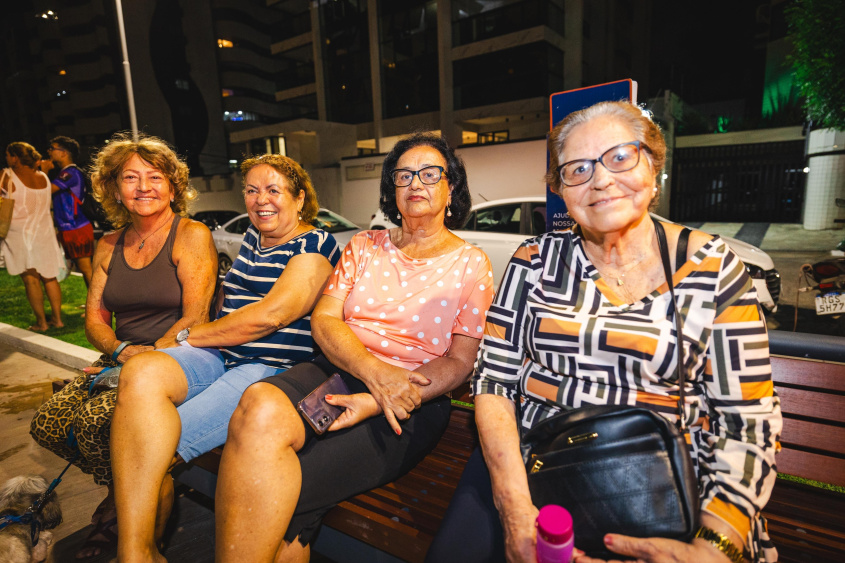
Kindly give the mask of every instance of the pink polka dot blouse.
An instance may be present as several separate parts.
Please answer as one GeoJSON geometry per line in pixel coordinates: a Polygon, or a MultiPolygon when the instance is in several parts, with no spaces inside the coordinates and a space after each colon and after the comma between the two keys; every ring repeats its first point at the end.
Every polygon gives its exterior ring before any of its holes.
{"type": "Polygon", "coordinates": [[[478,339],[482,339],[486,314],[494,295],[492,270],[489,260],[482,250],[469,244],[437,258],[415,259],[406,255],[390,241],[388,230],[380,231],[365,231],[355,235],[345,249],[323,294],[343,300],[345,321],[369,351],[383,361],[412,370],[436,358],[444,356],[449,349],[453,333],[478,339]]]}

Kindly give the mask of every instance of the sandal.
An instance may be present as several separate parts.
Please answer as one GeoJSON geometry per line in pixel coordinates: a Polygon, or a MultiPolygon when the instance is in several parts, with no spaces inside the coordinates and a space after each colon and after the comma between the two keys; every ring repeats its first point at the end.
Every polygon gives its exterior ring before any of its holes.
{"type": "Polygon", "coordinates": [[[117,518],[116,516],[108,520],[100,520],[90,533],[77,552],[76,556],[76,560],[90,559],[102,555],[106,550],[116,548],[118,539],[117,532],[117,518]],[[96,553],[92,553],[85,555],[80,555],[85,550],[96,551],[96,553]]]}

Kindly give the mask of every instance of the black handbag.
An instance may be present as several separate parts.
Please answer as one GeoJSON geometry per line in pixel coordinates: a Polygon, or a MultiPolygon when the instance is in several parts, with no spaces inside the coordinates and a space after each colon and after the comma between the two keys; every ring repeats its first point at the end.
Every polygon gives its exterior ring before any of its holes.
{"type": "MultiPolygon", "coordinates": [[[[698,484],[685,437],[687,431],[683,406],[685,374],[682,347],[677,345],[678,378],[680,389],[678,407],[680,429],[667,419],[646,408],[622,406],[598,406],[579,408],[557,414],[539,423],[522,437],[523,447],[529,454],[526,459],[529,487],[534,504],[539,507],[549,504],[559,504],[572,514],[576,546],[592,556],[606,558],[609,554],[602,543],[605,533],[616,533],[638,537],[663,537],[687,542],[692,540],[699,526],[700,502],[698,484]]],[[[682,321],[676,305],[666,238],[662,225],[655,220],[659,246],[671,297],[677,333],[682,336],[682,321]]]]}

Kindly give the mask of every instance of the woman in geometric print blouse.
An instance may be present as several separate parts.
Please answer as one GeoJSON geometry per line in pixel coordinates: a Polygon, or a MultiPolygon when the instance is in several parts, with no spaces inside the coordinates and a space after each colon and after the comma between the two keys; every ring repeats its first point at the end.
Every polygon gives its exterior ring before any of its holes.
{"type": "MultiPolygon", "coordinates": [[[[665,143],[658,127],[636,107],[626,102],[601,103],[572,114],[555,127],[549,138],[550,166],[546,180],[564,200],[577,226],[571,230],[547,233],[524,242],[513,256],[488,316],[479,362],[472,384],[481,446],[489,477],[476,451],[428,558],[433,562],[450,542],[450,557],[463,561],[497,560],[496,554],[479,554],[473,537],[484,537],[505,550],[509,561],[534,561],[536,507],[532,504],[519,445],[518,422],[524,430],[564,409],[603,404],[643,405],[673,420],[677,395],[673,322],[666,314],[670,300],[649,208],[657,192],[656,179],[665,162],[665,143]],[[484,498],[487,504],[479,507],[460,506],[468,498],[484,498]],[[517,422],[514,400],[522,399],[522,420],[517,422]],[[486,491],[467,496],[466,486],[486,487],[486,491]],[[460,513],[473,515],[471,522],[464,522],[460,513]],[[457,552],[461,545],[471,546],[467,553],[457,552]]],[[[691,450],[700,485],[702,526],[720,533],[753,560],[776,560],[776,552],[767,536],[761,513],[775,481],[775,446],[782,427],[779,403],[772,386],[766,327],[751,281],[739,259],[719,237],[691,231],[686,252],[675,258],[684,227],[663,222],[673,263],[675,289],[684,324],[684,353],[688,370],[686,413],[691,429],[691,450]]],[[[609,533],[604,539],[608,550],[644,561],[729,561],[715,544],[700,537],[688,543],[658,538],[637,539],[609,533]]],[[[583,555],[576,562],[592,561],[583,555]]]]}
{"type": "Polygon", "coordinates": [[[247,229],[237,258],[222,284],[224,302],[216,321],[197,325],[157,344],[157,350],[137,355],[125,363],[119,381],[117,401],[112,423],[111,444],[119,531],[118,557],[121,561],[162,560],[157,544],[173,502],[173,486],[168,470],[176,454],[187,462],[225,442],[229,420],[244,390],[254,382],[284,372],[297,363],[311,358],[316,354],[309,316],[341,254],[333,235],[311,226],[319,208],[316,192],[307,172],[294,160],[274,153],[246,159],[241,166],[245,206],[252,224],[247,229]]]}

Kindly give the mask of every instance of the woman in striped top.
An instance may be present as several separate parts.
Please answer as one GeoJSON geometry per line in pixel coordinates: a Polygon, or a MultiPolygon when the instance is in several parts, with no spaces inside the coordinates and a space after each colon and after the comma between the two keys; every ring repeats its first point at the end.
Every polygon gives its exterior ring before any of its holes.
{"type": "MultiPolygon", "coordinates": [[[[455,499],[486,499],[477,509],[455,504],[443,524],[440,536],[429,553],[429,560],[451,543],[453,560],[472,561],[534,561],[536,508],[532,503],[521,453],[518,424],[524,431],[562,410],[591,405],[615,404],[647,407],[670,419],[677,418],[676,333],[654,225],[648,211],[657,193],[656,181],[665,161],[665,143],[657,126],[629,102],[601,103],[566,117],[552,132],[548,141],[551,160],[547,181],[564,200],[577,226],[570,231],[552,232],[525,241],[512,257],[488,316],[479,360],[472,384],[483,459],[477,454],[470,460],[455,499]],[[478,536],[492,538],[485,545],[498,546],[499,554],[478,553],[478,536]],[[522,420],[517,420],[516,400],[521,400],[522,420]],[[477,495],[468,494],[464,487],[478,487],[477,495]],[[466,554],[461,544],[474,547],[466,554]]],[[[752,560],[776,560],[776,553],[767,536],[761,512],[775,482],[775,447],[782,425],[779,403],[772,386],[766,327],[751,281],[739,259],[720,238],[663,222],[675,264],[673,280],[684,325],[683,346],[688,375],[686,417],[691,430],[691,452],[699,480],[702,526],[714,530],[737,548],[732,558],[739,559],[743,550],[752,560]],[[689,234],[686,252],[681,241],[689,234]]],[[[698,538],[689,543],[657,538],[637,539],[608,533],[604,540],[608,550],[643,561],[729,561],[724,542],[698,538]]],[[[591,561],[584,555],[575,561],[591,561]]]]}
{"type": "Polygon", "coordinates": [[[185,329],[158,350],[133,357],[123,366],[112,425],[112,458],[120,532],[117,554],[122,561],[160,558],[157,545],[172,504],[173,486],[168,470],[179,457],[186,462],[224,443],[230,418],[244,390],[254,382],[283,372],[293,365],[312,358],[315,352],[309,316],[341,253],[332,235],[310,225],[319,210],[316,193],[307,173],[298,163],[284,156],[269,154],[246,160],[242,165],[245,204],[252,223],[246,234],[237,259],[223,282],[224,304],[215,321],[185,329]]]}

